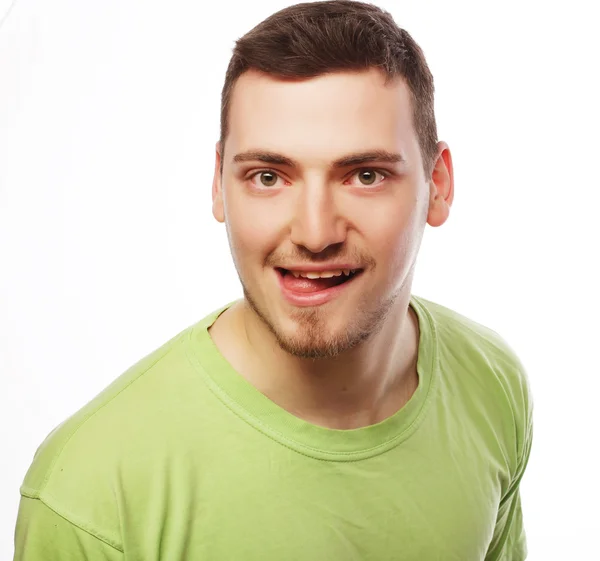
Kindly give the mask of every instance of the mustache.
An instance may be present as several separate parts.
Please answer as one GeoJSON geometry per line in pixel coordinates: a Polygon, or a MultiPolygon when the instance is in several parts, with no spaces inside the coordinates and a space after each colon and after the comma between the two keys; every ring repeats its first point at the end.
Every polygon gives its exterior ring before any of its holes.
{"type": "Polygon", "coordinates": [[[329,262],[333,261],[343,263],[352,263],[359,264],[363,269],[375,266],[375,261],[372,257],[357,249],[349,250],[343,248],[339,249],[332,246],[318,253],[314,253],[304,248],[299,248],[291,252],[275,251],[268,255],[265,261],[265,265],[269,267],[282,267],[286,264],[292,263],[296,264],[317,265],[324,262],[329,262]]]}

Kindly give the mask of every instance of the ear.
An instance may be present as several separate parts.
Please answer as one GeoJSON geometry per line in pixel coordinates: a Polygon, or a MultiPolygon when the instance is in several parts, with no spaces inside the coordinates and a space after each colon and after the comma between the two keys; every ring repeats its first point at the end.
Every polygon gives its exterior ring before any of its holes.
{"type": "Polygon", "coordinates": [[[430,193],[429,208],[427,218],[427,223],[434,227],[440,226],[446,222],[454,196],[454,183],[452,159],[451,153],[448,145],[444,142],[438,142],[438,155],[429,180],[429,189],[430,193]]]}
{"type": "Polygon", "coordinates": [[[212,190],[212,202],[213,200],[212,211],[213,215],[217,221],[222,223],[225,221],[223,197],[222,184],[222,178],[220,168],[221,166],[222,154],[220,142],[217,142],[215,149],[215,165],[212,190]]]}

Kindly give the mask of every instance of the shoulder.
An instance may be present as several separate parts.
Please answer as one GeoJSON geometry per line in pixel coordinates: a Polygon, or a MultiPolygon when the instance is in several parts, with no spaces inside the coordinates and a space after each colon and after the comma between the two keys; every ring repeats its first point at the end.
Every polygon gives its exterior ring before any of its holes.
{"type": "Polygon", "coordinates": [[[437,343],[438,363],[443,385],[451,392],[462,388],[461,399],[466,409],[482,416],[480,421],[494,423],[496,429],[505,435],[505,441],[513,441],[513,465],[519,463],[528,450],[531,438],[533,402],[527,371],[517,354],[504,337],[492,329],[475,321],[452,309],[419,297],[417,301],[427,313],[437,343]]]}
{"type": "MultiPolygon", "coordinates": [[[[106,500],[115,497],[115,489],[118,485],[118,471],[124,457],[132,452],[136,437],[135,433],[141,423],[151,427],[151,419],[156,416],[156,404],[160,395],[167,391],[170,372],[177,370],[177,363],[183,363],[181,346],[190,331],[189,327],[140,360],[117,378],[89,402],[51,431],[38,448],[23,481],[20,491],[22,496],[42,500],[59,514],[83,527],[98,511],[98,503],[105,502],[106,509],[115,508],[114,501],[106,500]]],[[[105,517],[117,520],[119,516],[115,512],[105,517]]],[[[115,535],[106,538],[115,542],[119,537],[115,535]]]]}
{"type": "Polygon", "coordinates": [[[419,297],[417,300],[428,313],[438,344],[441,361],[455,362],[461,364],[465,370],[475,367],[480,372],[484,370],[495,378],[506,387],[511,393],[519,387],[524,391],[528,389],[528,378],[523,364],[517,354],[504,337],[492,329],[475,321],[460,313],[442,305],[419,297]],[[515,386],[512,390],[508,386],[515,386]]]}

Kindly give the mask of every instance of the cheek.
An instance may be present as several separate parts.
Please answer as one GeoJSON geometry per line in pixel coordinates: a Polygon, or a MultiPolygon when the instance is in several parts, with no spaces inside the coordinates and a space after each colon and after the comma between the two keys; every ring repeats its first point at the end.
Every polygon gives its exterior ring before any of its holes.
{"type": "Polygon", "coordinates": [[[413,207],[409,210],[401,210],[391,215],[379,216],[377,222],[372,225],[371,234],[367,243],[376,261],[388,275],[396,275],[401,273],[405,268],[410,266],[419,248],[423,229],[419,215],[418,209],[413,207]]]}
{"type": "Polygon", "coordinates": [[[254,201],[231,200],[230,196],[225,207],[225,216],[230,245],[238,260],[257,261],[257,259],[261,262],[277,245],[281,231],[281,225],[276,222],[277,213],[273,211],[267,201],[260,201],[261,205],[254,201]]]}

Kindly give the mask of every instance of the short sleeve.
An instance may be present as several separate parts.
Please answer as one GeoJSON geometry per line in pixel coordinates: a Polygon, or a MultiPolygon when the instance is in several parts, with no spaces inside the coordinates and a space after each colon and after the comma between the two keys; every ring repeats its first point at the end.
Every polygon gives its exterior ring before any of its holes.
{"type": "Polygon", "coordinates": [[[56,513],[39,499],[22,496],[19,508],[14,538],[15,548],[14,561],[95,561],[123,561],[124,557],[123,553],[90,533],[80,528],[56,513]]]}
{"type": "MultiPolygon", "coordinates": [[[[522,428],[519,435],[521,453],[519,462],[510,486],[501,500],[499,506],[494,533],[484,561],[524,561],[527,556],[527,544],[522,512],[520,490],[520,484],[528,462],[531,449],[533,433],[532,408],[531,399],[527,391],[523,417],[525,422],[521,424],[522,428]]],[[[528,390],[527,380],[525,380],[525,386],[528,390]]]]}

